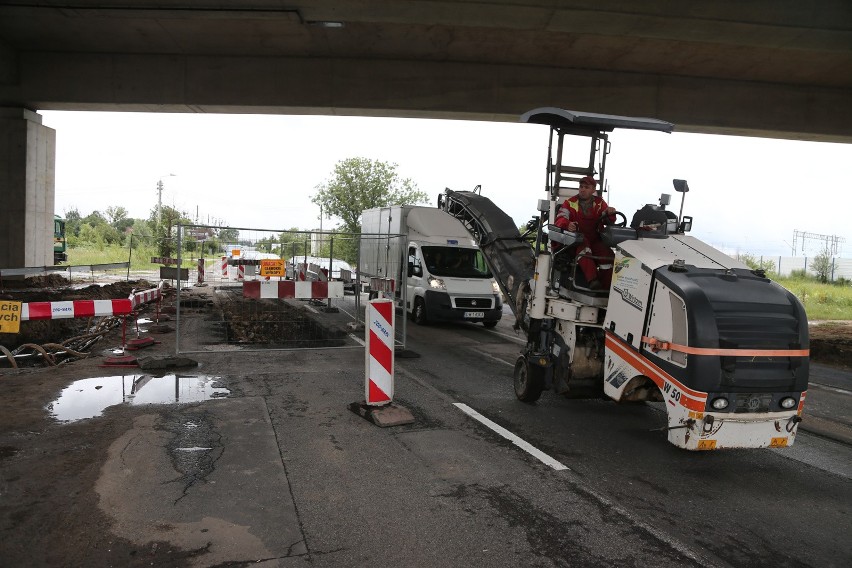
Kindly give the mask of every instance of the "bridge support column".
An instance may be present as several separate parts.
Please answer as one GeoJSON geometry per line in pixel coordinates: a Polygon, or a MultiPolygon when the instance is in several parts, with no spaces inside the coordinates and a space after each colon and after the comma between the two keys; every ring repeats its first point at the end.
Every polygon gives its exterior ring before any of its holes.
{"type": "Polygon", "coordinates": [[[0,108],[0,268],[11,268],[53,265],[53,220],[55,200],[55,164],[56,134],[54,130],[42,125],[42,117],[36,113],[22,108],[0,108]]]}

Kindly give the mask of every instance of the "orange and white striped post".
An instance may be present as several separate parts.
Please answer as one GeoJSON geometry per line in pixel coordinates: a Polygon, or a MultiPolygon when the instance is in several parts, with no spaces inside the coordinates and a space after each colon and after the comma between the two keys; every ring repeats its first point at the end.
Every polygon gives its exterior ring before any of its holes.
{"type": "Polygon", "coordinates": [[[387,299],[378,299],[369,302],[367,306],[366,328],[365,401],[367,405],[375,406],[391,404],[393,398],[394,382],[394,323],[395,313],[393,300],[387,299]]]}

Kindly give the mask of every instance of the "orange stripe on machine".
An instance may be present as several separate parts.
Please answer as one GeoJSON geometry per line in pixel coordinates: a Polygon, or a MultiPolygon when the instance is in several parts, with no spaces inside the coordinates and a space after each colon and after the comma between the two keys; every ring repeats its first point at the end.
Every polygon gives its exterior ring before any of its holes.
{"type": "Polygon", "coordinates": [[[687,409],[697,411],[705,411],[707,394],[689,388],[623,343],[620,339],[607,331],[606,336],[606,347],[626,361],[639,371],[653,380],[658,387],[664,390],[666,382],[680,392],[678,402],[687,409]]]}
{"type": "Polygon", "coordinates": [[[650,347],[655,353],[659,351],[676,351],[692,355],[721,356],[760,357],[805,357],[809,356],[809,349],[786,350],[768,349],[712,348],[706,348],[694,347],[672,343],[658,338],[642,336],[642,342],[650,347]]]}

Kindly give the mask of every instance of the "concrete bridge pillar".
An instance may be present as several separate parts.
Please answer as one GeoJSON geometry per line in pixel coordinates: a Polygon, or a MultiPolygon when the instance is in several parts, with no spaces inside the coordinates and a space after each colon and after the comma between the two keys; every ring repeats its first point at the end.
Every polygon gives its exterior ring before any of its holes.
{"type": "Polygon", "coordinates": [[[14,268],[53,265],[53,220],[55,200],[55,167],[56,131],[42,125],[42,117],[36,113],[22,108],[0,108],[0,268],[14,268]]]}

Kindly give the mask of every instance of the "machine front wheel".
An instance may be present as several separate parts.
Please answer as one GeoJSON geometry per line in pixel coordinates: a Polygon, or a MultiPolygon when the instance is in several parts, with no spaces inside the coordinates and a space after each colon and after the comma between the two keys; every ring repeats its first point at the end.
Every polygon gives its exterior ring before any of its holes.
{"type": "Polygon", "coordinates": [[[514,387],[516,396],[521,402],[532,403],[539,399],[544,388],[544,370],[540,367],[529,365],[526,357],[520,356],[516,362],[514,372],[514,387]]]}

